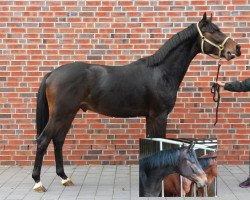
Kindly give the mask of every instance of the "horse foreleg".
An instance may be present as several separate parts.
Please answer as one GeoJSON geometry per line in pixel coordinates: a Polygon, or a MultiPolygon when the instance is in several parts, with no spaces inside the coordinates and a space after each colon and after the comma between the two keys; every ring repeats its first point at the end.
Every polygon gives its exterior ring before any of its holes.
{"type": "Polygon", "coordinates": [[[149,117],[151,116],[146,117],[146,137],[149,138],[165,138],[167,122],[167,115],[161,115],[157,117],[149,117]]]}
{"type": "Polygon", "coordinates": [[[45,192],[46,190],[41,181],[40,182],[40,177],[42,164],[43,158],[49,144],[51,139],[46,135],[46,131],[44,130],[41,134],[39,138],[37,140],[37,149],[35,161],[34,167],[32,175],[32,179],[33,178],[35,182],[35,186],[32,188],[37,192],[45,192]]]}
{"type": "Polygon", "coordinates": [[[62,148],[64,143],[65,137],[61,136],[64,137],[60,140],[57,139],[59,138],[55,138],[53,139],[54,149],[56,165],[56,171],[57,175],[61,177],[62,179],[61,183],[65,186],[72,186],[73,184],[73,183],[66,175],[64,171],[63,162],[62,148]]]}

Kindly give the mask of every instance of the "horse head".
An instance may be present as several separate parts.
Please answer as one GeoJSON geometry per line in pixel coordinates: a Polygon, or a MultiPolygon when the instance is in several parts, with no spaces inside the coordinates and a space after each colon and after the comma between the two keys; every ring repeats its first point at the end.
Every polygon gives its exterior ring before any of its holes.
{"type": "Polygon", "coordinates": [[[194,142],[193,142],[187,147],[182,147],[179,159],[179,169],[178,173],[179,173],[183,176],[196,183],[198,187],[204,187],[207,183],[207,178],[205,173],[202,169],[197,159],[196,154],[194,150],[194,142]]]}
{"type": "Polygon", "coordinates": [[[229,37],[228,37],[223,33],[220,30],[213,22],[212,24],[212,14],[209,20],[208,18],[207,20],[207,16],[205,12],[202,19],[197,25],[197,29],[199,34],[200,46],[202,53],[207,54],[211,54],[219,56],[220,58],[223,57],[228,61],[234,58],[241,55],[241,46],[234,41],[234,40],[229,37]]]}
{"type": "Polygon", "coordinates": [[[208,163],[206,169],[203,168],[205,172],[214,177],[217,177],[217,153],[215,152],[211,152],[211,153],[204,155],[198,158],[198,160],[202,167],[201,159],[206,159],[208,163]]]}

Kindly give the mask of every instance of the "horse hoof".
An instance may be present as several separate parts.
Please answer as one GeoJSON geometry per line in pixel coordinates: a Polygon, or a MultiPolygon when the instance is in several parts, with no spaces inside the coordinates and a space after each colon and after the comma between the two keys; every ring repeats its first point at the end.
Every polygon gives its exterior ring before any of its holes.
{"type": "Polygon", "coordinates": [[[38,182],[38,184],[37,182],[33,188],[33,190],[40,193],[45,192],[47,191],[45,187],[43,186],[41,182],[38,182]]]}
{"type": "Polygon", "coordinates": [[[70,186],[74,185],[71,179],[68,178],[65,180],[62,179],[62,183],[61,181],[62,185],[66,186],[70,186]]]}

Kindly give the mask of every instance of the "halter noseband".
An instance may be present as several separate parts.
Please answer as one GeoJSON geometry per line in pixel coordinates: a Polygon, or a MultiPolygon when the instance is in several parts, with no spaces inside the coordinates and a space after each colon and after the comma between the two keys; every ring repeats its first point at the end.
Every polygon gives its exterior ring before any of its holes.
{"type": "Polygon", "coordinates": [[[223,44],[218,45],[214,43],[206,38],[205,37],[202,33],[199,27],[199,23],[195,24],[197,25],[197,29],[199,33],[200,37],[201,35],[201,41],[202,39],[201,44],[201,49],[203,54],[205,54],[204,49],[204,43],[205,41],[217,48],[218,48],[219,52],[219,58],[221,58],[221,53],[224,48],[224,46],[227,41],[230,37],[226,37],[222,43],[223,44]]]}

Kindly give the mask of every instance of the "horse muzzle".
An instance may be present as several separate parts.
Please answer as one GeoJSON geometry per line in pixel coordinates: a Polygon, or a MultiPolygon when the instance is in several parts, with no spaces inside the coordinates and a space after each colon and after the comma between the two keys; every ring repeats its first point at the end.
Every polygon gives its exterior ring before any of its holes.
{"type": "Polygon", "coordinates": [[[205,180],[200,180],[196,182],[198,188],[200,188],[206,186],[208,182],[207,179],[205,180]]]}
{"type": "Polygon", "coordinates": [[[230,50],[226,51],[224,57],[225,55],[226,60],[228,60],[228,61],[235,58],[237,56],[238,58],[241,54],[241,46],[237,44],[236,47],[236,49],[234,50],[230,50]]]}
{"type": "Polygon", "coordinates": [[[238,58],[241,54],[241,47],[238,43],[236,46],[236,55],[238,58]]]}
{"type": "Polygon", "coordinates": [[[203,186],[207,185],[208,182],[207,177],[205,173],[201,174],[203,175],[193,177],[193,181],[197,184],[197,187],[205,187],[203,186]]]}

